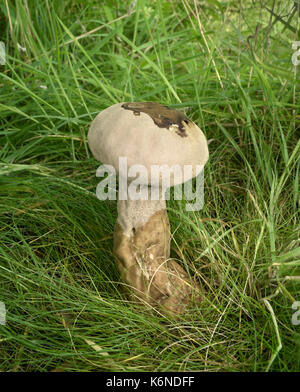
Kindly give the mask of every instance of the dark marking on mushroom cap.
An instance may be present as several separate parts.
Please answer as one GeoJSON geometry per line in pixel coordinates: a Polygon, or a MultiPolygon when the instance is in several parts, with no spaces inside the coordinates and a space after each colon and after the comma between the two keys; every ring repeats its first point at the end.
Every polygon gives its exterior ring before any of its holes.
{"type": "Polygon", "coordinates": [[[136,102],[126,103],[122,104],[122,107],[127,110],[131,110],[135,116],[140,115],[140,112],[143,112],[149,115],[153,120],[156,125],[161,128],[168,128],[166,129],[174,128],[179,136],[184,137],[188,136],[185,125],[191,123],[191,122],[185,114],[177,110],[169,108],[170,107],[161,104],[149,101],[150,102],[136,102]]]}

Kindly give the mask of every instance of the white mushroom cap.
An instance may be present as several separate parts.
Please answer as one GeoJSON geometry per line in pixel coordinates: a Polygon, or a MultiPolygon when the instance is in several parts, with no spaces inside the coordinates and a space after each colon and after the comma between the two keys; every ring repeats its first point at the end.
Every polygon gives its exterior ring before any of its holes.
{"type": "MultiPolygon", "coordinates": [[[[147,169],[148,179],[145,177],[145,185],[150,185],[151,165],[168,165],[168,168],[178,164],[182,169],[184,165],[192,165],[192,175],[188,178],[184,177],[184,182],[200,173],[199,168],[204,167],[209,155],[207,141],[203,133],[197,125],[189,119],[181,112],[153,102],[136,102],[132,103],[119,103],[111,106],[99,113],[93,121],[89,130],[88,137],[89,146],[95,158],[105,164],[111,165],[118,171],[120,157],[125,157],[129,168],[133,165],[142,165],[147,169]]],[[[174,174],[170,186],[182,183],[181,178],[174,174]]],[[[161,177],[170,173],[162,171],[161,177]]]]}

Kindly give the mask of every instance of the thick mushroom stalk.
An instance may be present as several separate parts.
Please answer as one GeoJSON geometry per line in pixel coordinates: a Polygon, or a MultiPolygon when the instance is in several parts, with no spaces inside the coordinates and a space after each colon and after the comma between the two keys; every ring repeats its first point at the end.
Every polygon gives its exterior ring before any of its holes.
{"type": "Polygon", "coordinates": [[[114,251],[118,268],[122,278],[133,290],[133,294],[137,297],[152,305],[161,305],[163,309],[175,313],[183,313],[186,306],[191,300],[193,293],[197,294],[198,287],[192,286],[188,275],[179,264],[170,258],[170,225],[166,209],[166,203],[164,199],[156,200],[151,200],[151,192],[148,188],[148,200],[118,200],[118,217],[114,234],[114,251]]]}
{"type": "Polygon", "coordinates": [[[130,168],[143,167],[143,176],[138,183],[149,197],[137,200],[129,195],[126,200],[118,200],[118,216],[114,236],[114,250],[118,267],[122,278],[132,290],[136,297],[152,305],[159,304],[171,312],[182,313],[194,295],[199,294],[199,286],[191,281],[188,275],[179,264],[170,258],[170,225],[166,210],[163,189],[185,182],[199,174],[199,168],[202,170],[208,158],[207,141],[202,131],[184,113],[154,102],[134,102],[115,104],[99,113],[93,121],[88,134],[89,146],[95,158],[104,164],[112,166],[119,174],[120,179],[131,177],[130,168]],[[158,190],[159,196],[153,199],[150,190],[151,186],[158,190]],[[153,186],[152,173],[158,170],[159,176],[153,186]],[[182,178],[182,172],[186,172],[187,167],[192,168],[187,177],[182,178]],[[174,167],[174,174],[171,180],[169,169],[174,167]],[[166,179],[170,180],[169,186],[162,185],[166,179]],[[126,162],[126,169],[119,163],[126,162]]]}

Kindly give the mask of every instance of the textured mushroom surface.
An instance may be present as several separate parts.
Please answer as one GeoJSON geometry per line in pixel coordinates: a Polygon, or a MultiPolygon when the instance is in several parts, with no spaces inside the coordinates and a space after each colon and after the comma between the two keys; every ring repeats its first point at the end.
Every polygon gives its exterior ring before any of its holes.
{"type": "Polygon", "coordinates": [[[165,209],[154,213],[144,225],[130,230],[123,228],[117,221],[114,236],[114,253],[116,257],[117,265],[122,279],[129,285],[136,297],[152,305],[160,305],[166,311],[173,313],[183,313],[193,297],[199,299],[200,286],[191,283],[191,279],[181,266],[170,257],[170,226],[168,216],[165,209]]]}
{"type": "Polygon", "coordinates": [[[141,112],[148,114],[153,120],[156,125],[161,128],[165,128],[173,130],[181,137],[188,137],[185,125],[188,124],[192,125],[192,123],[185,114],[177,110],[172,109],[167,106],[152,102],[134,102],[132,103],[126,103],[122,104],[122,108],[133,111],[134,115],[139,116],[141,112]]]}
{"type": "MultiPolygon", "coordinates": [[[[208,148],[205,136],[199,127],[182,113],[176,110],[168,109],[166,106],[151,102],[141,103],[118,103],[100,112],[92,122],[88,135],[89,146],[95,158],[105,164],[109,164],[118,169],[119,157],[127,158],[128,167],[136,164],[143,165],[147,170],[149,179],[151,174],[151,165],[168,166],[178,165],[182,168],[185,164],[192,166],[191,178],[196,175],[196,165],[204,165],[209,157],[208,148]],[[161,121],[160,125],[156,124],[161,121]]],[[[176,184],[176,180],[171,179],[171,186],[176,184]]]]}

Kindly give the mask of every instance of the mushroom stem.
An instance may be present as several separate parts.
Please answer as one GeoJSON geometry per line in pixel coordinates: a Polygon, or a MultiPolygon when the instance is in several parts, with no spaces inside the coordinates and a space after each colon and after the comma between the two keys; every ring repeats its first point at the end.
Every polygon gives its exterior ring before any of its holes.
{"type": "Polygon", "coordinates": [[[183,313],[186,305],[191,299],[195,284],[191,285],[189,276],[174,260],[170,259],[170,226],[166,208],[166,202],[162,197],[158,200],[151,200],[151,189],[147,187],[148,195],[148,200],[118,200],[118,217],[115,228],[114,237],[114,251],[118,268],[122,278],[133,290],[136,297],[152,305],[161,304],[165,310],[177,313],[183,313]]]}

